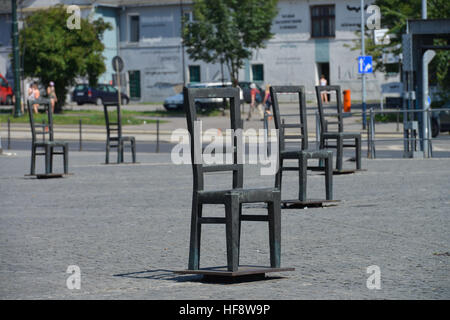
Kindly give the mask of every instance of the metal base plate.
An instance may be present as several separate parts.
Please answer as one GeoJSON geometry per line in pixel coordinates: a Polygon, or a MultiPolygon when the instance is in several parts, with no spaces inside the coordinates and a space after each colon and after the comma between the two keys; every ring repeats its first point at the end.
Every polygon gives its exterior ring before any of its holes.
{"type": "Polygon", "coordinates": [[[334,205],[341,201],[339,200],[318,200],[312,199],[304,201],[301,201],[297,199],[293,199],[295,200],[281,200],[282,208],[291,209],[295,209],[309,207],[307,208],[316,207],[322,207],[325,205],[334,205]]]}
{"type": "Polygon", "coordinates": [[[186,270],[174,271],[175,273],[180,274],[196,274],[205,276],[210,277],[224,277],[233,278],[245,276],[252,276],[259,275],[263,276],[267,273],[294,271],[296,268],[275,268],[260,266],[239,266],[239,269],[236,271],[228,271],[226,266],[221,266],[219,267],[214,267],[206,268],[195,270],[186,270]]]}
{"type": "MultiPolygon", "coordinates": [[[[356,172],[367,171],[367,169],[344,169],[340,170],[334,169],[333,171],[333,175],[346,174],[352,174],[356,172]]],[[[315,171],[324,171],[324,168],[322,167],[315,166],[313,167],[308,167],[308,170],[315,171]]]]}
{"type": "Polygon", "coordinates": [[[68,174],[62,173],[53,173],[47,174],[44,173],[40,174],[26,174],[23,176],[28,177],[35,177],[38,179],[45,179],[58,178],[62,178],[66,176],[70,176],[74,174],[72,173],[66,173],[68,174]]]}
{"type": "Polygon", "coordinates": [[[100,164],[107,165],[131,165],[140,164],[140,162],[120,162],[122,163],[114,162],[105,163],[107,162],[103,163],[100,164]]]}
{"type": "Polygon", "coordinates": [[[46,179],[57,178],[61,178],[65,175],[61,173],[51,173],[49,174],[36,174],[36,178],[39,179],[46,179]]]}

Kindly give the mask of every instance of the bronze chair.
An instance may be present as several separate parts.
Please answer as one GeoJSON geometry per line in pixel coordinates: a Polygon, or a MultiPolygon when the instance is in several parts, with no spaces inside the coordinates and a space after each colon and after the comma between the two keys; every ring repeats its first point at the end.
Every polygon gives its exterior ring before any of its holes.
{"type": "Polygon", "coordinates": [[[240,153],[245,151],[238,146],[238,140],[235,136],[232,140],[233,148],[233,160],[231,164],[205,165],[195,157],[195,146],[202,133],[195,130],[195,124],[197,117],[195,105],[196,99],[211,98],[223,98],[230,99],[230,117],[231,129],[235,130],[242,129],[242,125],[240,108],[239,89],[235,88],[184,88],[184,104],[187,120],[187,125],[190,135],[193,176],[193,185],[190,244],[188,270],[199,270],[200,259],[201,228],[203,224],[226,224],[227,271],[238,271],[239,265],[239,257],[241,221],[268,221],[269,227],[270,267],[277,269],[280,265],[281,235],[280,200],[280,192],[277,188],[243,189],[244,168],[243,164],[239,163],[240,153]],[[232,187],[226,190],[208,191],[204,189],[204,177],[206,173],[222,172],[232,171],[232,187]],[[268,203],[268,215],[242,215],[242,203],[256,203],[259,202],[268,203]],[[203,217],[203,204],[225,204],[225,217],[203,217]]]}
{"type": "Polygon", "coordinates": [[[105,121],[107,131],[106,150],[106,156],[105,163],[108,164],[109,160],[110,148],[117,148],[117,163],[124,163],[124,146],[125,142],[129,142],[130,144],[132,156],[132,162],[136,164],[136,146],[135,137],[131,136],[122,136],[122,120],[120,106],[117,104],[103,104],[104,109],[105,121]],[[117,116],[117,120],[114,122],[111,121],[110,116],[108,109],[111,107],[115,109],[117,116]]]}
{"type": "Polygon", "coordinates": [[[53,120],[52,111],[49,99],[38,99],[40,100],[27,101],[27,107],[28,111],[32,137],[31,164],[30,175],[36,175],[35,171],[36,163],[36,156],[41,155],[45,155],[45,175],[51,175],[53,171],[53,155],[63,155],[64,174],[68,174],[68,153],[69,147],[67,142],[59,141],[54,141],[53,120]],[[32,104],[38,104],[45,107],[45,111],[47,115],[47,122],[42,124],[36,123],[34,118],[32,104]],[[42,139],[40,142],[37,137],[38,133],[42,135],[42,139]],[[55,149],[60,149],[60,151],[55,151],[55,149]]]}
{"type": "MultiPolygon", "coordinates": [[[[307,194],[307,160],[314,159],[324,160],[325,182],[326,200],[333,200],[332,167],[332,151],[322,149],[316,150],[309,149],[306,106],[305,95],[305,91],[303,86],[271,86],[270,91],[273,105],[273,109],[275,128],[279,130],[279,170],[276,176],[275,183],[275,187],[281,190],[282,184],[282,176],[284,171],[299,171],[299,188],[298,203],[308,203],[307,194]],[[286,123],[282,120],[283,114],[281,114],[279,103],[279,94],[294,94],[298,95],[299,110],[298,119],[295,123],[286,123]],[[284,160],[293,159],[298,160],[298,166],[284,166],[284,160]],[[290,141],[288,140],[302,141],[293,149],[289,149],[287,145],[290,141]],[[297,134],[287,134],[288,129],[298,130],[297,134]]],[[[295,203],[295,200],[286,201],[282,200],[282,203],[295,203]]]]}
{"type": "Polygon", "coordinates": [[[355,148],[355,152],[356,170],[361,170],[361,133],[356,133],[344,132],[343,114],[342,109],[341,90],[340,86],[316,86],[316,96],[318,105],[320,122],[320,148],[336,148],[336,173],[354,172],[354,170],[349,170],[345,171],[343,168],[343,154],[344,148],[355,148]],[[334,121],[327,120],[321,97],[321,92],[330,92],[334,91],[336,95],[337,111],[337,119],[334,121]],[[331,130],[329,125],[337,125],[337,130],[331,130]],[[336,144],[329,144],[328,140],[336,140],[336,144]],[[354,143],[347,142],[352,139],[354,143]]]}

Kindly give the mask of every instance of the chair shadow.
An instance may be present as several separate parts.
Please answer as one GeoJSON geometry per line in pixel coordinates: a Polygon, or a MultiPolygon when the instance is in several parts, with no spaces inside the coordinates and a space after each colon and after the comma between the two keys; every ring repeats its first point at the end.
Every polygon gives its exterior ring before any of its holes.
{"type": "Polygon", "coordinates": [[[207,276],[195,274],[191,275],[177,275],[175,270],[161,269],[156,269],[152,270],[147,270],[127,273],[115,274],[112,276],[117,277],[121,277],[133,279],[160,280],[179,282],[179,283],[188,282],[212,284],[220,284],[224,285],[244,283],[260,281],[266,281],[283,279],[286,278],[281,276],[249,275],[236,277],[222,276],[207,276]]]}

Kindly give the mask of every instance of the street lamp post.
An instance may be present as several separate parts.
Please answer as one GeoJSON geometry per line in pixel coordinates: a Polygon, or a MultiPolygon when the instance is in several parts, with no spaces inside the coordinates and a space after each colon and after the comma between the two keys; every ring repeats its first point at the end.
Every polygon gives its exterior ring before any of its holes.
{"type": "Polygon", "coordinates": [[[20,77],[19,54],[18,31],[17,13],[17,9],[16,0],[11,0],[12,6],[12,31],[13,39],[12,37],[13,51],[13,56],[14,78],[14,94],[15,98],[14,117],[18,117],[22,115],[21,108],[20,77]]]}

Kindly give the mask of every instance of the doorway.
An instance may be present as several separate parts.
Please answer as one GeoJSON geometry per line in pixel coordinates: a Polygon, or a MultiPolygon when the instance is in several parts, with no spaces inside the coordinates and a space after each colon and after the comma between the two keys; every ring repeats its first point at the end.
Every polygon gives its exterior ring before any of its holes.
{"type": "MultiPolygon", "coordinates": [[[[318,83],[316,84],[320,85],[320,79],[323,74],[324,76],[327,81],[327,85],[331,85],[330,80],[330,70],[329,63],[327,62],[325,63],[317,63],[318,81],[318,83]]],[[[330,101],[330,94],[328,94],[327,97],[328,97],[328,101],[330,101]]]]}
{"type": "Polygon", "coordinates": [[[141,97],[140,71],[138,70],[134,70],[136,71],[129,71],[129,80],[130,94],[130,98],[133,99],[140,99],[141,97]]]}
{"type": "MultiPolygon", "coordinates": [[[[324,75],[327,81],[327,85],[331,85],[330,80],[330,71],[329,64],[328,62],[326,63],[317,63],[318,78],[319,80],[321,76],[324,75]]],[[[318,84],[320,84],[319,82],[318,84]]]]}

